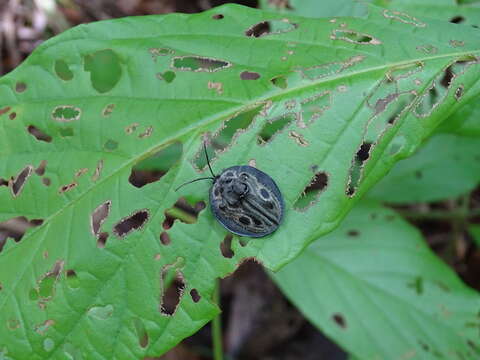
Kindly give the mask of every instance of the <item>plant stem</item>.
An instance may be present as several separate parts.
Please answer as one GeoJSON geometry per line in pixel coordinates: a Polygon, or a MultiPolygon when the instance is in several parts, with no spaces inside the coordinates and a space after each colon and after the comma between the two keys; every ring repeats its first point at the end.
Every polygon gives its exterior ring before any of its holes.
{"type": "MultiPolygon", "coordinates": [[[[222,314],[218,314],[212,321],[212,340],[213,344],[214,360],[223,360],[222,336],[221,315],[222,314]]],[[[216,279],[216,281],[213,299],[216,304],[220,307],[220,279],[216,279]]]]}

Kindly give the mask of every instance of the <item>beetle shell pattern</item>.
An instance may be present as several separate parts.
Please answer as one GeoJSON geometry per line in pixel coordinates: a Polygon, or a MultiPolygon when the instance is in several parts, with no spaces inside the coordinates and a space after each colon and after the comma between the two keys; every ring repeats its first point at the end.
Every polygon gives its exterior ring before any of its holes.
{"type": "Polygon", "coordinates": [[[215,177],[213,185],[210,190],[210,203],[213,214],[223,226],[233,233],[243,236],[254,237],[263,237],[275,231],[282,221],[284,212],[284,202],[279,189],[271,177],[254,167],[245,165],[243,166],[233,166],[224,170],[221,174],[215,177]]]}

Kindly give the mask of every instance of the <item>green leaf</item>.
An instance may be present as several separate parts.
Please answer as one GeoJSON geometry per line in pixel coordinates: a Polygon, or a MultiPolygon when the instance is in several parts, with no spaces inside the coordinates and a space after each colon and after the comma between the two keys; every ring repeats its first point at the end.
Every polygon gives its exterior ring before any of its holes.
{"type": "Polygon", "coordinates": [[[333,232],[311,245],[302,255],[273,276],[279,286],[310,321],[346,350],[361,359],[438,359],[474,359],[480,355],[479,326],[480,296],[461,282],[451,269],[439,260],[425,244],[419,232],[393,212],[374,203],[362,202],[352,210],[342,224],[333,232]]]}
{"type": "Polygon", "coordinates": [[[480,139],[445,134],[434,136],[413,156],[397,163],[390,173],[385,177],[368,193],[368,197],[385,202],[403,204],[415,202],[429,202],[458,197],[471,191],[480,183],[480,139]]]}
{"type": "Polygon", "coordinates": [[[480,109],[478,105],[478,99],[473,99],[466,103],[459,109],[455,112],[445,121],[442,124],[438,129],[438,132],[442,132],[453,133],[464,136],[469,136],[480,137],[480,109]]]}
{"type": "Polygon", "coordinates": [[[387,15],[395,16],[405,22],[415,22],[414,16],[424,17],[468,25],[480,26],[480,2],[474,0],[470,1],[442,0],[367,0],[361,3],[354,0],[319,1],[315,0],[290,0],[283,2],[278,2],[270,0],[260,0],[260,7],[266,10],[287,14],[318,18],[345,16],[354,16],[359,17],[364,15],[366,10],[366,3],[370,3],[388,9],[387,15]]]}
{"type": "Polygon", "coordinates": [[[0,81],[0,221],[25,215],[36,227],[28,231],[18,244],[9,239],[0,255],[0,300],[0,352],[13,359],[76,358],[141,358],[160,355],[207,323],[219,310],[211,301],[215,278],[231,274],[242,260],[253,257],[270,269],[278,269],[297,256],[309,243],[336,227],[355,202],[399,160],[411,155],[448,115],[480,93],[477,31],[433,21],[414,25],[385,17],[382,9],[372,8],[365,19],[342,18],[334,22],[273,14],[230,4],[195,16],[178,14],[122,19],[79,26],[44,43],[19,67],[0,81]],[[254,240],[232,238],[233,257],[223,257],[220,247],[228,233],[205,208],[197,218],[178,210],[177,201],[201,208],[201,201],[207,201],[210,182],[196,182],[175,193],[174,189],[186,181],[209,174],[203,156],[202,142],[207,139],[215,172],[235,164],[253,164],[276,179],[286,201],[285,223],[271,236],[254,240]],[[133,186],[132,174],[156,159],[164,166],[157,181],[133,186]],[[464,47],[451,47],[451,38],[464,42],[464,47]],[[442,82],[447,68],[452,81],[442,82]],[[167,156],[169,147],[178,147],[173,156],[167,156]],[[454,96],[459,86],[463,89],[461,98],[454,96]],[[20,326],[4,327],[10,319],[20,326]],[[167,219],[177,218],[171,229],[167,219]]]}
{"type": "Polygon", "coordinates": [[[479,246],[480,248],[480,225],[470,225],[468,229],[470,234],[471,234],[478,248],[479,246]]]}

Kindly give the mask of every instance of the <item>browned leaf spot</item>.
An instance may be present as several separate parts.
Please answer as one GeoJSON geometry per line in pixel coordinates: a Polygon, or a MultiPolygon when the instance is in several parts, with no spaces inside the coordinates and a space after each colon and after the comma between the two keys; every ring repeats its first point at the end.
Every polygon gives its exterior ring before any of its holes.
{"type": "Polygon", "coordinates": [[[333,321],[340,327],[343,329],[345,329],[347,326],[346,321],[343,315],[338,313],[336,313],[332,315],[332,317],[333,321]]]}
{"type": "Polygon", "coordinates": [[[292,31],[298,28],[298,24],[288,22],[288,19],[283,19],[281,20],[277,20],[263,21],[255,24],[245,31],[245,35],[251,37],[256,37],[256,38],[269,35],[285,33],[292,31]]]}
{"type": "Polygon", "coordinates": [[[214,72],[225,69],[232,66],[232,64],[226,61],[217,59],[198,56],[184,56],[180,57],[176,57],[172,58],[171,67],[176,70],[186,71],[203,72],[214,72]]]}
{"type": "Polygon", "coordinates": [[[165,219],[163,223],[163,229],[170,229],[174,223],[177,219],[184,223],[188,224],[192,224],[196,223],[199,213],[205,208],[205,204],[202,200],[193,205],[189,203],[183,198],[179,198],[175,204],[170,208],[165,211],[165,219]]]}
{"type": "Polygon", "coordinates": [[[35,331],[39,334],[43,336],[49,329],[49,328],[55,324],[55,321],[51,319],[49,319],[47,320],[41,324],[35,326],[35,331]]]}
{"type": "Polygon", "coordinates": [[[331,40],[341,40],[352,43],[356,44],[367,45],[377,45],[381,44],[381,41],[368,34],[359,32],[353,30],[345,29],[336,29],[332,31],[331,40]]]}
{"type": "Polygon", "coordinates": [[[90,221],[91,229],[92,234],[98,239],[100,235],[100,232],[101,226],[108,216],[111,208],[111,201],[109,200],[101,204],[95,209],[91,215],[90,221]]]}
{"type": "Polygon", "coordinates": [[[145,138],[150,137],[153,132],[153,126],[149,126],[144,130],[146,131],[144,131],[137,136],[140,138],[145,138]]]}
{"type": "Polygon", "coordinates": [[[12,331],[17,329],[20,328],[21,323],[20,322],[18,319],[8,319],[7,322],[7,326],[9,330],[13,330],[12,331]]]}
{"type": "Polygon", "coordinates": [[[11,110],[11,107],[7,106],[3,108],[0,108],[0,116],[1,116],[7,113],[11,110]]]}
{"type": "Polygon", "coordinates": [[[11,114],[10,112],[9,118],[10,120],[14,120],[15,119],[17,115],[16,112],[12,112],[11,114]]]}
{"type": "Polygon", "coordinates": [[[185,282],[182,274],[179,270],[175,268],[175,265],[164,265],[161,271],[161,284],[162,294],[161,299],[160,310],[161,314],[166,316],[170,316],[174,314],[179,304],[185,288],[185,282]]]}
{"type": "Polygon", "coordinates": [[[256,72],[244,71],[240,74],[240,78],[243,80],[256,80],[260,78],[260,74],[256,72]]]}
{"type": "Polygon", "coordinates": [[[78,186],[78,183],[74,182],[72,182],[72,183],[60,186],[59,190],[57,191],[61,194],[67,192],[71,190],[77,186],[78,186]]]}
{"type": "Polygon", "coordinates": [[[162,80],[166,82],[168,84],[172,82],[176,77],[176,76],[175,72],[171,71],[166,71],[162,73],[156,73],[156,77],[160,80],[162,80]]]}
{"type": "Polygon", "coordinates": [[[118,237],[123,237],[129,234],[130,232],[141,229],[148,221],[149,217],[149,212],[147,209],[143,209],[137,211],[131,215],[124,218],[115,225],[114,224],[113,230],[114,234],[118,237]]]}
{"type": "Polygon", "coordinates": [[[423,53],[428,54],[436,54],[438,51],[438,49],[434,46],[430,44],[423,44],[425,45],[420,45],[416,47],[416,50],[423,53]]]}
{"type": "MultiPolygon", "coordinates": [[[[217,131],[211,135],[210,140],[206,142],[207,151],[209,154],[211,164],[215,160],[217,155],[225,151],[235,142],[236,138],[246,131],[251,124],[264,107],[265,105],[261,104],[243,110],[239,112],[232,117],[225,120],[217,131]]],[[[206,159],[204,154],[203,141],[199,146],[193,160],[195,167],[204,171],[207,167],[206,159]]]]}
{"type": "Polygon", "coordinates": [[[463,84],[458,87],[457,88],[455,91],[454,95],[456,100],[459,101],[463,95],[464,93],[464,86],[463,84]]]}
{"type": "MultiPolygon", "coordinates": [[[[294,204],[294,209],[300,211],[305,211],[317,202],[322,192],[327,188],[328,184],[328,174],[325,172],[316,172],[312,178],[310,182],[305,188],[299,197],[294,204]]],[[[313,171],[318,171],[316,166],[311,168],[316,170],[313,171]]]]}
{"type": "Polygon", "coordinates": [[[91,180],[94,182],[96,182],[99,178],[101,174],[103,168],[104,162],[103,160],[99,160],[96,167],[93,175],[92,176],[91,180]]]}
{"type": "Polygon", "coordinates": [[[360,235],[358,234],[360,234],[358,230],[349,230],[347,233],[347,235],[351,237],[356,237],[360,235]]]}
{"type": "Polygon", "coordinates": [[[373,143],[367,142],[363,142],[359,148],[352,162],[352,164],[349,170],[349,179],[347,187],[346,194],[351,197],[354,195],[359,185],[362,176],[363,168],[366,162],[370,156],[370,151],[373,143]]]}
{"type": "Polygon", "coordinates": [[[140,346],[140,347],[145,348],[148,346],[149,341],[149,337],[144,324],[142,320],[138,318],[134,318],[133,321],[137,336],[138,342],[140,346]]]}
{"type": "Polygon", "coordinates": [[[25,91],[27,89],[27,85],[23,82],[17,82],[15,86],[15,90],[17,93],[21,93],[25,91]]]}
{"type": "Polygon", "coordinates": [[[465,43],[464,41],[456,40],[450,40],[449,43],[452,47],[462,47],[466,44],[465,43]]]}
{"type": "Polygon", "coordinates": [[[305,139],[303,135],[295,131],[289,131],[288,136],[295,141],[296,144],[300,146],[305,147],[309,145],[308,141],[305,139]]]}
{"type": "Polygon", "coordinates": [[[29,221],[25,216],[21,216],[12,218],[0,223],[0,252],[1,252],[8,238],[12,238],[15,242],[19,242],[22,238],[27,230],[33,227],[39,226],[43,223],[43,219],[33,219],[29,221]]]}
{"type": "Polygon", "coordinates": [[[220,14],[216,14],[212,16],[212,19],[216,20],[220,20],[224,18],[224,15],[220,14]]]}
{"type": "Polygon", "coordinates": [[[29,165],[27,165],[14,179],[10,181],[10,185],[12,194],[15,198],[19,195],[23,188],[26,182],[26,181],[32,173],[33,171],[33,166],[29,165]]]}
{"type": "Polygon", "coordinates": [[[207,88],[215,90],[218,95],[219,95],[223,94],[223,83],[219,82],[216,82],[208,81],[207,88]]]}
{"type": "Polygon", "coordinates": [[[220,249],[223,257],[228,258],[232,258],[234,255],[234,253],[232,249],[231,250],[231,245],[233,237],[232,234],[227,234],[224,239],[220,244],[220,249]]]}
{"type": "Polygon", "coordinates": [[[139,162],[133,166],[131,173],[129,177],[129,182],[134,186],[140,188],[146,185],[160,180],[181,158],[183,150],[183,145],[179,142],[175,142],[170,144],[166,147],[139,162]]]}
{"type": "Polygon", "coordinates": [[[115,107],[115,104],[108,104],[102,111],[102,115],[105,117],[107,117],[111,115],[115,107]]]}
{"type": "Polygon", "coordinates": [[[46,177],[44,177],[43,179],[42,177],[42,182],[45,186],[49,186],[51,185],[51,181],[50,178],[46,177]]]}
{"type": "Polygon", "coordinates": [[[129,125],[125,128],[125,132],[127,135],[131,135],[132,133],[136,131],[136,129],[141,125],[137,122],[135,122],[129,125]]]}
{"type": "Polygon", "coordinates": [[[163,245],[169,245],[171,242],[170,237],[166,231],[163,231],[160,235],[160,240],[163,245]]]}
{"type": "Polygon", "coordinates": [[[173,50],[169,48],[150,48],[149,51],[150,55],[151,54],[153,61],[155,61],[156,62],[158,57],[161,56],[165,56],[170,55],[174,53],[174,50],[173,50]]]}
{"type": "Polygon", "coordinates": [[[35,170],[36,175],[41,176],[43,176],[45,172],[47,164],[47,162],[46,160],[42,160],[38,167],[35,170]]]}
{"type": "Polygon", "coordinates": [[[87,173],[89,169],[87,168],[82,168],[78,170],[77,170],[74,175],[77,179],[78,178],[82,176],[87,173]]]}
{"type": "Polygon", "coordinates": [[[33,125],[29,125],[26,130],[38,140],[41,141],[49,142],[48,143],[52,141],[52,137],[48,135],[33,125]]]}
{"type": "Polygon", "coordinates": [[[201,297],[198,291],[195,288],[190,291],[190,295],[192,299],[195,303],[198,303],[201,299],[201,297]]]}
{"type": "Polygon", "coordinates": [[[272,119],[268,119],[264,124],[257,137],[257,145],[263,146],[272,141],[276,135],[286,128],[292,123],[296,121],[299,115],[295,113],[287,113],[272,119]]]}

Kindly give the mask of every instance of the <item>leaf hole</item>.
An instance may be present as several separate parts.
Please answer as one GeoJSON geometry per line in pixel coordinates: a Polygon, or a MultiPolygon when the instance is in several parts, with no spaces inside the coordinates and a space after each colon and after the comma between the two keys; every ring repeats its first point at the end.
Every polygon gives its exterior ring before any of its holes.
{"type": "Polygon", "coordinates": [[[312,178],[310,182],[304,189],[299,197],[294,204],[294,209],[301,211],[305,211],[317,202],[321,193],[327,188],[328,184],[328,174],[325,172],[317,172],[312,178]]]}
{"type": "Polygon", "coordinates": [[[174,142],[161,150],[144,159],[133,166],[128,181],[135,187],[140,188],[146,185],[159,181],[182,157],[183,147],[182,143],[178,142],[174,142]]]}
{"type": "Polygon", "coordinates": [[[381,41],[368,34],[358,32],[353,30],[343,29],[335,29],[332,33],[332,40],[341,40],[356,44],[366,45],[368,44],[373,45],[377,45],[381,44],[381,41]]]}
{"type": "Polygon", "coordinates": [[[222,256],[226,258],[232,258],[234,255],[234,253],[231,247],[233,237],[232,234],[227,234],[224,238],[224,239],[220,244],[220,248],[222,256]]]}
{"type": "Polygon", "coordinates": [[[290,23],[286,18],[281,20],[275,20],[263,21],[253,25],[245,31],[245,35],[249,37],[254,37],[256,38],[276,34],[286,33],[294,30],[298,28],[298,24],[290,23]]]}
{"type": "Polygon", "coordinates": [[[144,324],[142,320],[138,318],[133,318],[133,322],[137,337],[139,346],[142,348],[146,348],[148,345],[149,341],[149,337],[144,324]]]}
{"type": "Polygon", "coordinates": [[[14,120],[15,119],[17,115],[16,112],[11,112],[9,115],[9,119],[12,120],[14,120]]]}
{"type": "Polygon", "coordinates": [[[102,111],[102,116],[106,117],[110,116],[113,112],[114,109],[116,105],[114,104],[109,104],[105,106],[105,107],[102,111]]]}
{"type": "Polygon", "coordinates": [[[146,208],[135,212],[133,214],[126,217],[121,220],[115,225],[113,227],[113,231],[116,236],[121,238],[125,236],[134,231],[139,230],[148,222],[149,218],[149,212],[146,208]]]}
{"type": "Polygon", "coordinates": [[[244,71],[240,74],[240,78],[243,80],[256,80],[260,78],[261,77],[259,73],[255,72],[248,71],[244,71]]]}
{"type": "Polygon", "coordinates": [[[98,161],[96,167],[92,176],[91,179],[94,182],[96,182],[100,177],[103,169],[104,163],[103,159],[102,159],[98,161]]]}
{"type": "Polygon", "coordinates": [[[424,27],[427,25],[415,17],[414,17],[402,12],[385,9],[383,13],[384,17],[401,22],[406,24],[413,25],[417,27],[424,27]]]}
{"type": "Polygon", "coordinates": [[[20,194],[28,178],[29,178],[33,171],[33,166],[29,165],[28,165],[22,170],[21,170],[19,174],[10,182],[12,195],[16,197],[20,194]]]}
{"type": "Polygon", "coordinates": [[[76,273],[73,269],[69,269],[67,270],[66,271],[66,280],[68,287],[73,288],[71,289],[76,289],[80,287],[80,282],[76,273]]]}
{"type": "Polygon", "coordinates": [[[224,18],[224,15],[220,14],[214,14],[213,16],[212,14],[212,19],[216,20],[220,20],[224,18]]]}
{"type": "Polygon", "coordinates": [[[21,240],[27,230],[31,228],[39,226],[43,223],[43,219],[33,219],[29,221],[26,217],[22,216],[14,217],[0,223],[0,252],[1,252],[6,243],[7,239],[10,238],[17,242],[21,240]]]}
{"type": "Polygon", "coordinates": [[[72,183],[60,186],[59,191],[58,189],[59,194],[62,194],[70,191],[75,188],[79,184],[76,182],[72,182],[72,183]]]}
{"type": "Polygon", "coordinates": [[[357,237],[361,234],[360,233],[358,230],[352,229],[353,230],[349,230],[347,233],[348,236],[351,237],[357,237]]]}
{"type": "Polygon", "coordinates": [[[25,91],[27,88],[27,87],[26,83],[22,82],[17,82],[15,86],[15,90],[17,93],[21,93],[25,91]]]}
{"type": "Polygon", "coordinates": [[[257,144],[263,146],[272,141],[275,135],[279,133],[291,124],[297,120],[297,114],[293,113],[287,113],[283,115],[272,119],[267,120],[260,131],[257,137],[257,144]]]}
{"type": "Polygon", "coordinates": [[[156,77],[160,80],[164,81],[168,84],[172,83],[176,77],[176,76],[175,72],[171,71],[166,71],[162,73],[160,73],[160,72],[156,74],[156,77]]]}
{"type": "Polygon", "coordinates": [[[54,70],[57,76],[61,79],[65,81],[68,81],[73,79],[73,73],[70,69],[68,64],[63,60],[56,60],[54,66],[54,70]]]}
{"type": "Polygon", "coordinates": [[[35,326],[34,330],[39,334],[43,336],[45,335],[45,334],[49,329],[49,328],[55,324],[55,321],[51,319],[47,319],[46,321],[41,324],[35,326]]]}
{"type": "Polygon", "coordinates": [[[184,198],[179,198],[171,208],[165,210],[165,219],[162,225],[165,230],[170,229],[174,223],[176,219],[186,224],[192,224],[196,223],[199,213],[206,207],[205,202],[200,201],[192,205],[184,198]]]}
{"type": "Polygon", "coordinates": [[[46,170],[47,162],[46,160],[42,160],[39,165],[35,170],[35,174],[39,176],[43,176],[46,170]]]}
{"type": "Polygon", "coordinates": [[[190,291],[190,295],[194,303],[198,303],[201,299],[201,297],[198,291],[195,288],[190,291]]]}
{"type": "Polygon", "coordinates": [[[232,64],[226,61],[212,58],[197,56],[183,56],[181,57],[175,57],[172,59],[172,63],[171,67],[176,70],[186,71],[201,72],[214,72],[225,69],[232,66],[232,64]]]}
{"type": "Polygon", "coordinates": [[[332,318],[336,325],[338,325],[340,328],[345,329],[347,328],[347,324],[345,319],[343,315],[339,313],[336,313],[332,315],[332,318]]]}
{"type": "Polygon", "coordinates": [[[170,316],[174,314],[179,304],[185,288],[185,282],[182,274],[179,270],[175,268],[175,265],[165,265],[161,271],[161,282],[162,294],[161,298],[160,311],[162,315],[170,316]]]}
{"type": "Polygon", "coordinates": [[[56,121],[63,122],[69,122],[79,120],[81,116],[81,109],[77,107],[70,105],[62,105],[54,108],[51,115],[52,119],[56,121]]]}
{"type": "Polygon", "coordinates": [[[37,140],[42,141],[49,143],[52,141],[52,137],[48,135],[33,125],[29,125],[27,128],[27,131],[37,139],[37,140]]]}
{"type": "Polygon", "coordinates": [[[92,233],[97,239],[98,240],[100,233],[101,226],[105,220],[106,220],[109,215],[111,207],[111,202],[112,201],[108,200],[98,206],[92,213],[90,219],[91,231],[92,233]]]}
{"type": "Polygon", "coordinates": [[[167,246],[168,245],[172,242],[171,241],[170,237],[166,231],[163,231],[160,235],[160,241],[162,244],[167,246]]]}
{"type": "Polygon", "coordinates": [[[49,186],[51,185],[51,181],[50,178],[46,177],[44,177],[43,179],[42,177],[42,182],[45,186],[49,186]]]}
{"type": "Polygon", "coordinates": [[[55,290],[56,284],[59,278],[59,276],[62,271],[64,264],[64,260],[57,260],[53,266],[52,270],[48,272],[38,281],[37,286],[34,290],[36,290],[39,301],[39,304],[41,307],[45,305],[45,302],[51,300],[55,294],[55,290]]]}
{"type": "Polygon", "coordinates": [[[90,73],[90,78],[93,88],[100,93],[105,93],[113,89],[120,79],[122,74],[122,68],[120,63],[120,59],[115,52],[110,49],[106,49],[95,52],[95,53],[84,56],[84,70],[90,73]]]}
{"type": "Polygon", "coordinates": [[[463,22],[465,22],[466,19],[462,16],[455,16],[450,19],[451,24],[452,23],[459,24],[463,22]]]}
{"type": "Polygon", "coordinates": [[[100,248],[104,248],[108,239],[109,235],[109,233],[107,232],[102,232],[98,234],[97,239],[97,247],[100,248]]]}
{"type": "Polygon", "coordinates": [[[359,185],[361,179],[363,168],[367,160],[369,159],[372,146],[372,142],[363,142],[359,148],[354,158],[351,166],[349,170],[349,180],[346,193],[348,196],[352,197],[355,193],[359,185]]]}
{"type": "Polygon", "coordinates": [[[330,108],[332,104],[332,99],[330,91],[325,91],[310,97],[301,101],[302,113],[302,118],[300,122],[299,127],[304,128],[309,126],[315,122],[315,120],[322,116],[324,112],[330,108]]]}
{"type": "Polygon", "coordinates": [[[281,89],[286,89],[288,86],[288,81],[286,77],[282,75],[280,75],[275,77],[270,80],[273,85],[281,89]]]}
{"type": "MultiPolygon", "coordinates": [[[[224,151],[233,143],[235,139],[248,129],[248,128],[253,122],[257,115],[261,112],[263,105],[258,105],[244,110],[225,120],[221,126],[211,137],[210,141],[206,143],[207,152],[209,153],[211,164],[216,157],[217,154],[224,151]]],[[[203,142],[199,147],[194,158],[193,162],[196,167],[202,171],[206,170],[207,162],[204,153],[203,142]]]]}

